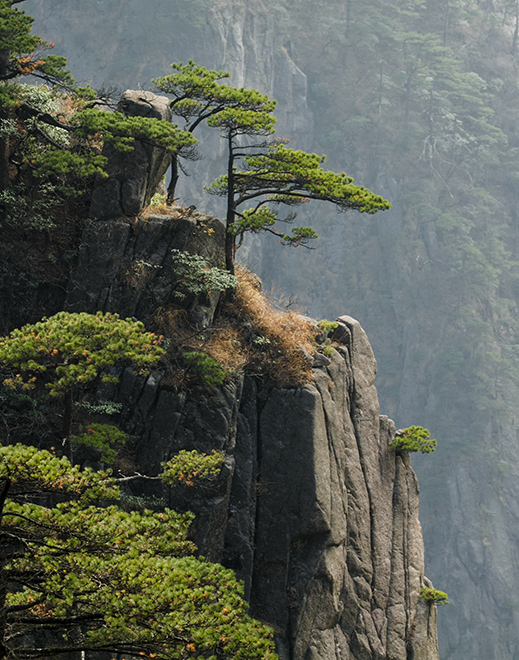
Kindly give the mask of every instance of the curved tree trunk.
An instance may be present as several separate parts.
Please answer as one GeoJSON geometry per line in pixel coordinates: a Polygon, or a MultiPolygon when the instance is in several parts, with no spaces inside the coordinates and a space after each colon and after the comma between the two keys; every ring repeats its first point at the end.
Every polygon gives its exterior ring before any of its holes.
{"type": "Polygon", "coordinates": [[[178,156],[176,154],[172,156],[171,171],[171,179],[167,191],[167,199],[166,201],[167,205],[173,205],[175,201],[175,194],[177,182],[178,182],[179,174],[178,156]]]}

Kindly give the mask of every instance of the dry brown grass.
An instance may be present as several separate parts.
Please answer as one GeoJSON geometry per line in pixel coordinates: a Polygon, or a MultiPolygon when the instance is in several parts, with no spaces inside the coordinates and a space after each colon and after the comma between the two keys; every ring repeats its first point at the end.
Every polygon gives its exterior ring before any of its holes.
{"type": "Polygon", "coordinates": [[[231,325],[224,326],[220,327],[215,327],[211,332],[208,339],[203,348],[210,356],[221,364],[224,370],[237,373],[243,372],[250,361],[250,350],[248,346],[244,344],[243,337],[239,330],[231,325]]]}
{"type": "Polygon", "coordinates": [[[152,215],[159,215],[175,217],[181,217],[181,214],[176,207],[173,207],[164,203],[156,206],[148,206],[140,213],[140,217],[146,219],[152,215]]]}
{"type": "Polygon", "coordinates": [[[297,312],[277,309],[262,291],[258,277],[243,268],[237,268],[238,285],[236,299],[234,303],[238,319],[250,323],[253,333],[257,336],[253,343],[252,362],[262,372],[266,373],[280,386],[300,386],[312,380],[312,370],[304,353],[314,353],[315,337],[312,323],[297,312]]]}
{"type": "Polygon", "coordinates": [[[194,215],[199,215],[196,211],[194,206],[187,208],[183,206],[175,204],[168,204],[166,200],[166,194],[162,195],[158,192],[150,204],[141,211],[139,217],[146,219],[152,215],[160,215],[167,216],[174,218],[192,217],[194,215]]]}
{"type": "Polygon", "coordinates": [[[152,328],[170,340],[168,355],[169,368],[168,383],[177,386],[185,382],[186,373],[182,366],[181,352],[189,351],[203,352],[219,362],[223,369],[231,374],[237,374],[245,372],[268,376],[280,387],[298,387],[312,381],[312,370],[304,351],[313,354],[315,347],[315,333],[312,323],[295,311],[284,311],[276,307],[261,290],[259,278],[241,267],[237,271],[238,284],[236,296],[224,302],[213,325],[205,331],[199,331],[190,326],[188,313],[184,309],[170,308],[159,308],[153,317],[152,328]]]}
{"type": "Polygon", "coordinates": [[[194,351],[206,353],[220,364],[223,369],[230,374],[242,373],[250,360],[248,348],[245,344],[240,332],[229,319],[224,319],[219,323],[202,332],[193,328],[189,321],[188,313],[184,309],[168,308],[162,307],[157,310],[153,318],[152,324],[153,328],[169,340],[169,345],[167,357],[168,363],[168,384],[178,385],[185,381],[186,374],[179,354],[183,352],[194,351]]]}
{"type": "Polygon", "coordinates": [[[188,315],[185,309],[170,307],[159,307],[155,312],[152,321],[153,327],[155,331],[163,335],[171,341],[171,343],[181,345],[194,333],[188,322],[188,315]]]}

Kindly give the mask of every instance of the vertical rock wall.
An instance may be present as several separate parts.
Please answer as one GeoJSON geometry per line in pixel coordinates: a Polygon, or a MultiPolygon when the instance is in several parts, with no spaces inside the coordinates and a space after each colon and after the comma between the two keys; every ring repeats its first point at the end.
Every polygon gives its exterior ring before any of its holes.
{"type": "MultiPolygon", "coordinates": [[[[349,330],[347,343],[335,350],[329,364],[314,368],[314,381],[301,389],[280,389],[252,377],[240,377],[220,389],[177,392],[164,381],[160,370],[145,380],[126,370],[117,396],[125,408],[120,423],[135,439],[135,461],[140,470],[157,474],[161,463],[183,448],[207,451],[222,449],[226,456],[225,467],[215,488],[197,491],[175,492],[158,485],[154,494],[164,497],[170,506],[194,510],[198,516],[192,532],[203,555],[233,568],[244,581],[252,615],[274,626],[281,660],[437,660],[436,608],[419,597],[424,578],[423,541],[418,515],[418,484],[407,455],[398,456],[387,447],[394,434],[394,423],[380,415],[375,386],[376,362],[364,331],[355,320],[345,315],[339,319],[349,330]]],[[[69,306],[77,311],[100,308],[130,316],[140,309],[151,314],[154,305],[166,303],[174,287],[174,272],[169,270],[166,247],[177,245],[210,252],[208,245],[196,245],[196,219],[155,218],[133,224],[127,220],[93,222],[87,227],[78,268],[69,291],[69,306]],[[140,282],[129,281],[121,261],[155,264],[140,282]]],[[[212,246],[217,254],[219,237],[212,246]]]]}
{"type": "Polygon", "coordinates": [[[119,396],[128,412],[125,427],[140,438],[135,458],[144,469],[157,470],[160,463],[184,446],[204,451],[224,449],[227,463],[217,487],[193,495],[163,492],[173,506],[194,509],[198,516],[194,532],[201,551],[209,558],[233,568],[244,581],[252,615],[273,625],[282,660],[404,660],[437,660],[436,605],[424,603],[419,591],[424,582],[423,545],[418,513],[418,483],[407,456],[398,456],[387,447],[394,434],[394,423],[386,417],[380,417],[374,379],[376,364],[363,328],[350,317],[340,317],[352,331],[351,345],[335,351],[330,365],[314,368],[315,381],[301,389],[269,388],[257,379],[242,378],[220,390],[178,393],[162,388],[157,375],[144,382],[127,373],[119,396]]]}

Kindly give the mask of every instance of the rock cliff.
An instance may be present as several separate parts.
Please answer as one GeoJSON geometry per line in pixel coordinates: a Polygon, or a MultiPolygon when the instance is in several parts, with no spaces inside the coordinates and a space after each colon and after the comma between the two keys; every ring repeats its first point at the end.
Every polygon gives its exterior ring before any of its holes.
{"type": "MultiPolygon", "coordinates": [[[[467,176],[461,176],[461,193],[445,193],[445,182],[451,187],[448,156],[435,184],[423,148],[431,136],[429,94],[417,96],[411,134],[399,114],[407,90],[397,52],[408,43],[398,31],[434,33],[445,43],[447,32],[465,46],[455,52],[469,56],[462,71],[508,96],[492,100],[494,111],[517,108],[508,95],[517,85],[507,82],[507,67],[516,76],[515,55],[506,35],[484,34],[481,26],[508,28],[500,3],[473,3],[472,17],[438,0],[412,5],[421,8],[419,23],[411,11],[389,27],[396,3],[321,2],[317,13],[314,3],[223,0],[216,2],[149,0],[145,3],[99,0],[65,3],[61,0],[26,0],[27,12],[37,17],[37,33],[58,44],[78,79],[100,85],[147,85],[151,77],[168,73],[170,61],[193,59],[209,67],[230,69],[235,83],[258,88],[278,99],[279,135],[294,137],[293,146],[329,154],[331,165],[355,175],[394,203],[382,221],[351,217],[346,224],[331,217],[311,219],[322,239],[300,268],[300,255],[265,245],[267,255],[256,242],[245,260],[253,269],[317,314],[332,317],[338,304],[363,321],[382,367],[377,385],[383,406],[402,426],[415,419],[433,429],[440,446],[434,459],[414,462],[425,490],[421,508],[428,555],[428,573],[447,587],[453,606],[441,610],[442,657],[458,660],[517,660],[519,653],[519,573],[515,556],[519,518],[517,418],[519,399],[515,366],[517,302],[516,285],[507,283],[507,253],[517,262],[516,187],[503,187],[508,175],[500,174],[495,162],[474,157],[473,181],[487,168],[473,195],[467,193],[467,176]],[[490,195],[499,190],[499,203],[471,205],[488,183],[490,195]],[[303,94],[308,75],[310,102],[303,94]],[[318,120],[313,127],[309,103],[318,120]],[[385,45],[382,32],[395,40],[385,45]],[[282,71],[274,67],[275,62],[285,61],[282,71]],[[472,227],[476,208],[479,228],[472,227]],[[463,204],[453,213],[452,202],[463,204]]],[[[219,152],[216,135],[205,161],[200,183],[193,178],[179,191],[187,205],[199,202],[201,187],[220,173],[212,159],[219,152]]],[[[496,125],[509,134],[511,148],[517,145],[517,121],[501,116],[496,125]]],[[[451,145],[450,127],[441,139],[451,145]]]]}
{"type": "MultiPolygon", "coordinates": [[[[124,404],[123,427],[137,440],[135,458],[140,469],[157,473],[161,462],[181,449],[225,450],[227,466],[216,488],[185,497],[158,491],[171,505],[194,509],[198,516],[195,526],[195,539],[205,556],[233,568],[245,583],[253,615],[274,626],[282,659],[437,659],[436,606],[420,599],[420,588],[424,582],[423,543],[418,514],[418,484],[407,455],[399,456],[387,447],[394,434],[394,422],[380,415],[375,387],[376,362],[364,331],[354,319],[344,316],[339,319],[350,331],[348,344],[337,347],[329,364],[314,369],[314,382],[300,389],[281,389],[267,385],[260,379],[242,376],[219,390],[178,392],[161,383],[160,371],[145,380],[126,371],[117,397],[124,404]]],[[[73,285],[69,299],[74,309],[117,311],[130,314],[164,290],[164,275],[153,269],[147,288],[155,295],[142,294],[139,302],[121,295],[114,283],[114,272],[104,268],[103,254],[124,254],[136,248],[130,221],[103,221],[94,232],[92,226],[84,233],[90,248],[84,247],[75,280],[84,282],[80,297],[73,285]],[[111,290],[88,291],[89,284],[100,285],[95,272],[103,272],[112,283],[111,290]],[[107,237],[117,237],[118,248],[111,251],[107,237]]],[[[151,248],[145,257],[153,264],[157,245],[180,244],[188,223],[170,218],[154,218],[140,227],[138,241],[151,248]]]]}
{"type": "MultiPolygon", "coordinates": [[[[233,568],[244,583],[252,615],[274,627],[281,660],[437,660],[436,605],[420,598],[420,589],[426,582],[421,528],[418,518],[418,484],[407,454],[399,455],[388,448],[395,431],[393,422],[380,414],[375,386],[376,362],[367,338],[359,323],[349,316],[339,317],[343,335],[329,356],[313,367],[313,380],[303,388],[283,389],[258,376],[238,376],[220,388],[192,387],[181,391],[170,385],[160,370],[145,379],[126,369],[115,395],[124,406],[120,423],[134,439],[134,462],[140,469],[157,474],[161,463],[181,449],[223,450],[227,459],[217,485],[190,494],[158,487],[150,493],[163,497],[172,506],[191,509],[198,515],[192,532],[203,555],[233,568]]],[[[65,308],[75,311],[110,311],[143,319],[172,300],[176,276],[169,257],[172,248],[201,253],[216,260],[221,259],[223,228],[215,219],[174,208],[169,215],[149,215],[145,218],[115,217],[89,221],[84,231],[78,263],[71,279],[65,308]]],[[[216,301],[194,299],[188,307],[194,327],[206,327],[211,323],[216,301]]],[[[126,182],[122,179],[113,189],[117,199],[126,182]]]]}
{"type": "Polygon", "coordinates": [[[141,438],[136,458],[139,464],[151,471],[181,448],[222,449],[226,452],[226,472],[215,492],[202,493],[182,503],[197,512],[196,539],[205,556],[233,568],[245,583],[252,614],[274,626],[282,659],[329,659],[437,658],[436,607],[418,598],[424,578],[421,528],[418,519],[418,484],[407,456],[397,456],[387,447],[394,434],[394,423],[379,414],[377,397],[373,382],[377,365],[360,324],[348,317],[340,317],[351,330],[351,345],[336,350],[329,366],[315,369],[315,382],[301,389],[272,389],[253,378],[242,378],[218,391],[194,394],[176,393],[160,386],[160,375],[143,382],[127,373],[119,396],[129,412],[125,428],[141,438]]]}

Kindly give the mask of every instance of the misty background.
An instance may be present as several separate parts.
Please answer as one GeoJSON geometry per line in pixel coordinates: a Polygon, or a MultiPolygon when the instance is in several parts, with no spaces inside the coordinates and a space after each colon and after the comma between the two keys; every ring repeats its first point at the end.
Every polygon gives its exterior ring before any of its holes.
{"type": "MultiPolygon", "coordinates": [[[[290,147],[328,155],[327,168],[345,172],[393,203],[393,210],[372,216],[339,213],[324,204],[310,203],[297,224],[310,224],[320,235],[314,250],[282,248],[271,236],[255,237],[238,255],[286,302],[318,318],[334,319],[344,313],[359,319],[369,336],[379,365],[377,384],[382,413],[393,417],[398,427],[423,424],[439,442],[436,454],[412,457],[421,483],[421,519],[424,530],[427,574],[437,588],[447,591],[452,604],[439,610],[439,631],[441,660],[519,660],[519,306],[519,95],[518,78],[519,0],[124,0],[27,0],[22,8],[36,19],[34,33],[56,43],[55,53],[65,55],[75,78],[96,88],[150,89],[152,78],[169,74],[171,62],[191,59],[209,68],[229,70],[231,85],[253,87],[277,99],[277,136],[290,138],[290,147]]],[[[202,189],[225,170],[218,132],[198,132],[204,159],[187,165],[192,176],[183,179],[177,191],[183,204],[222,216],[216,200],[202,189]]]]}

